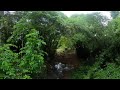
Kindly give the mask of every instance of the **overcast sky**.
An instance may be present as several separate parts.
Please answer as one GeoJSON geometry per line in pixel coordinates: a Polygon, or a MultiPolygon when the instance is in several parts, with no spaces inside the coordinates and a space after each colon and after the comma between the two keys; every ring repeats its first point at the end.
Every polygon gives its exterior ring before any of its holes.
{"type": "Polygon", "coordinates": [[[101,12],[101,14],[105,15],[109,18],[111,18],[110,13],[110,11],[60,11],[62,12],[69,17],[74,14],[84,14],[97,12],[101,12]]]}
{"type": "MultiPolygon", "coordinates": [[[[111,19],[110,12],[110,11],[60,11],[69,17],[74,14],[85,14],[97,12],[101,12],[101,14],[105,15],[109,18],[111,19]]],[[[15,11],[11,11],[9,12],[13,12],[15,11]]]]}

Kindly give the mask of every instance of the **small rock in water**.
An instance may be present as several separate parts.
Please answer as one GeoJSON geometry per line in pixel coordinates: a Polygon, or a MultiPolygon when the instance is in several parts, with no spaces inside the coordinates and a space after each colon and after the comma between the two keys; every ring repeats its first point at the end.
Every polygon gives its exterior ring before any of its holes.
{"type": "Polygon", "coordinates": [[[71,69],[69,67],[65,67],[65,68],[63,69],[67,71],[71,69]]]}

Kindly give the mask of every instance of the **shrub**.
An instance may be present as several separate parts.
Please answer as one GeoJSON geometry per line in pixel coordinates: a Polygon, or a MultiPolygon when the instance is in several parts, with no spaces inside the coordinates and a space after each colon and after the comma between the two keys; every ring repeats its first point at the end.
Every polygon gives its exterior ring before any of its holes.
{"type": "Polygon", "coordinates": [[[14,52],[10,50],[10,46],[14,46],[10,44],[5,44],[5,45],[0,47],[0,68],[1,74],[4,76],[1,78],[14,79],[29,79],[35,77],[38,74],[42,74],[44,72],[45,68],[44,59],[43,57],[45,53],[41,48],[45,43],[44,41],[38,38],[38,32],[34,29],[33,29],[29,32],[30,33],[26,35],[27,43],[26,41],[25,47],[22,48],[20,53],[14,53],[14,52]],[[19,56],[20,55],[23,54],[23,57],[22,55],[20,59],[19,56]],[[34,73],[34,76],[33,75],[34,73]]]}
{"type": "Polygon", "coordinates": [[[25,67],[23,68],[29,71],[29,73],[36,73],[34,74],[39,73],[39,74],[42,73],[42,69],[45,68],[44,61],[44,57],[43,59],[44,55],[45,54],[47,54],[42,50],[41,46],[46,44],[43,40],[39,39],[38,34],[39,34],[38,31],[37,31],[34,29],[32,29],[30,33],[26,35],[27,41],[25,45],[26,46],[22,48],[20,53],[24,53],[23,57],[21,59],[20,67],[25,67]]]}
{"type": "Polygon", "coordinates": [[[106,68],[107,69],[102,69],[96,72],[94,76],[95,76],[94,79],[120,79],[120,67],[113,63],[109,63],[106,68]]]}
{"type": "Polygon", "coordinates": [[[72,74],[72,78],[75,79],[120,79],[120,66],[115,64],[116,63],[106,63],[107,66],[103,68],[100,67],[101,64],[103,60],[102,61],[102,57],[101,56],[101,60],[97,61],[96,62],[96,63],[91,66],[82,66],[72,74]]]}

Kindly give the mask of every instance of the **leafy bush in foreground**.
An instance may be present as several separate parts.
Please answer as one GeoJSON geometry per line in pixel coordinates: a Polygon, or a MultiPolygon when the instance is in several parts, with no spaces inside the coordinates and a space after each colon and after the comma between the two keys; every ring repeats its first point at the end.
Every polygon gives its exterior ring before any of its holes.
{"type": "Polygon", "coordinates": [[[20,53],[15,53],[12,51],[11,51],[9,47],[13,45],[9,44],[5,44],[5,45],[0,47],[0,73],[2,74],[1,78],[14,79],[28,79],[33,78],[30,76],[34,73],[35,75],[34,76],[39,73],[40,74],[42,73],[43,69],[44,67],[45,69],[44,63],[44,59],[43,57],[45,53],[40,49],[43,44],[45,44],[45,42],[38,38],[38,32],[36,30],[32,29],[30,33],[26,35],[27,41],[25,45],[26,46],[22,48],[20,53]],[[24,55],[20,58],[17,58],[22,54],[24,55]]]}
{"type": "Polygon", "coordinates": [[[86,65],[86,68],[84,67],[81,68],[75,72],[72,76],[73,79],[120,79],[120,67],[116,65],[113,63],[109,63],[105,69],[102,69],[98,67],[100,66],[94,67],[96,66],[89,67],[91,66],[87,67],[86,65]]]}

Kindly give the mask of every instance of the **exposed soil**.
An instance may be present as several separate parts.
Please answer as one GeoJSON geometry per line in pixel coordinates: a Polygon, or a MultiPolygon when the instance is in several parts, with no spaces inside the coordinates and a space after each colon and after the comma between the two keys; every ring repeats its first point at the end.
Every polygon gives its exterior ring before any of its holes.
{"type": "Polygon", "coordinates": [[[77,67],[79,66],[80,62],[80,61],[77,56],[75,52],[71,52],[73,53],[68,53],[56,55],[55,58],[55,62],[59,62],[70,65],[76,68],[77,67]]]}

